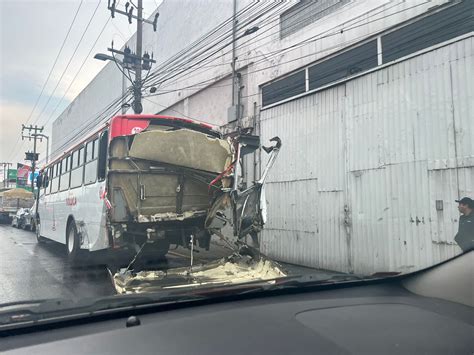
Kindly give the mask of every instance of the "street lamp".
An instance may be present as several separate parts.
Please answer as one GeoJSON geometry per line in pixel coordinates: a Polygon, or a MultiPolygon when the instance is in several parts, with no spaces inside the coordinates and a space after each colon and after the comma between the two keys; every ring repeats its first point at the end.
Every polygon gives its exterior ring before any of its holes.
{"type": "MultiPolygon", "coordinates": [[[[110,55],[102,53],[98,53],[94,55],[94,59],[100,60],[103,61],[108,61],[108,60],[116,62],[119,65],[123,67],[123,62],[118,59],[117,59],[110,55]]],[[[130,105],[126,105],[124,101],[124,97],[126,89],[126,78],[124,73],[122,76],[122,102],[121,104],[122,114],[126,114],[127,109],[130,105]]]]}
{"type": "Polygon", "coordinates": [[[116,61],[120,64],[122,65],[122,63],[117,59],[116,59],[109,55],[102,53],[97,53],[96,55],[95,53],[94,59],[99,59],[97,60],[105,61],[109,60],[116,61]]]}

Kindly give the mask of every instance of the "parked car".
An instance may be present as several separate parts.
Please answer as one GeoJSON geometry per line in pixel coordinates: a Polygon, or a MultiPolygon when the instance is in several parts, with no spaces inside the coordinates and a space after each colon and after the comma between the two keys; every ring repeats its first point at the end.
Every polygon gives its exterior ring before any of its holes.
{"type": "Polygon", "coordinates": [[[26,230],[35,231],[36,229],[36,221],[35,217],[36,209],[36,201],[35,204],[28,210],[28,214],[25,219],[24,229],[26,230]]]}
{"type": "Polygon", "coordinates": [[[20,208],[14,216],[13,216],[11,225],[14,227],[19,228],[26,229],[30,228],[31,219],[30,214],[30,209],[26,208],[20,208]]]}

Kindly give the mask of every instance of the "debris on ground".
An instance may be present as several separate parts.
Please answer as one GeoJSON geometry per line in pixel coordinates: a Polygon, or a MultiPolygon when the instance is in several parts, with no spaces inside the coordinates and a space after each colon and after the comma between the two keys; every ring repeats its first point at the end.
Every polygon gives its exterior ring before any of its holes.
{"type": "Polygon", "coordinates": [[[112,276],[114,286],[118,294],[127,294],[153,292],[166,289],[189,288],[193,288],[203,286],[211,286],[232,285],[256,281],[266,281],[273,282],[275,279],[287,276],[287,275],[278,264],[264,257],[254,258],[248,255],[243,255],[236,253],[230,256],[206,264],[196,265],[192,267],[183,267],[164,270],[147,270],[136,272],[124,269],[112,276]]]}

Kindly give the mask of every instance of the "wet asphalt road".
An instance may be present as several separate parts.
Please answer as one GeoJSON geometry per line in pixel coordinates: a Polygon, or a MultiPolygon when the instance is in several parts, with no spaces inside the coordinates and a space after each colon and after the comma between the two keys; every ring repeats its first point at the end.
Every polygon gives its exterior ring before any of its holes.
{"type": "MultiPolygon", "coordinates": [[[[65,246],[51,241],[42,244],[38,244],[34,233],[17,229],[5,224],[0,224],[0,303],[13,302],[28,300],[59,298],[76,300],[84,298],[106,296],[115,294],[106,266],[93,266],[77,268],[70,268],[66,258],[65,246]]],[[[181,248],[168,252],[166,260],[148,267],[163,269],[188,266],[190,262],[189,250],[181,248]]],[[[229,249],[214,243],[209,251],[202,251],[194,254],[194,264],[204,263],[221,258],[232,253],[229,249]]],[[[313,273],[317,272],[321,278],[327,278],[337,274],[291,265],[283,264],[284,269],[292,274],[313,273]]]]}

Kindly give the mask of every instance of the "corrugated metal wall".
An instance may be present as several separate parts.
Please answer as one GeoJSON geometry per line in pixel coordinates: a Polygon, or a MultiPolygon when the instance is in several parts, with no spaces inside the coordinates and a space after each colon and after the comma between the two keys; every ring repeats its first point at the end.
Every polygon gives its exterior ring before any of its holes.
{"type": "Polygon", "coordinates": [[[461,251],[454,241],[459,216],[454,199],[461,195],[474,196],[474,138],[473,41],[471,37],[382,69],[320,92],[261,112],[260,122],[262,142],[278,134],[284,143],[281,153],[271,173],[267,187],[269,221],[261,237],[262,251],[278,260],[327,269],[364,273],[383,271],[414,271],[453,256],[461,251]],[[436,209],[436,200],[443,200],[443,209],[436,209]]]}

